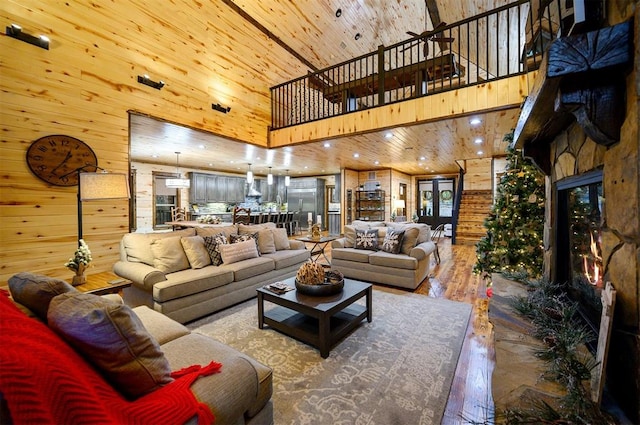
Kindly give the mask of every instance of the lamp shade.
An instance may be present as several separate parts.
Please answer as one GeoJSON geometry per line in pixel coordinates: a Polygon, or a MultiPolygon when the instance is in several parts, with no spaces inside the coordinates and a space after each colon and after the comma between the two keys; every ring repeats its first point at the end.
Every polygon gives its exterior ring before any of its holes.
{"type": "Polygon", "coordinates": [[[166,187],[173,188],[190,188],[190,181],[189,179],[181,178],[172,178],[170,179],[165,179],[165,183],[166,187]]]}
{"type": "Polygon", "coordinates": [[[123,173],[103,173],[79,172],[79,198],[81,201],[94,200],[119,199],[128,199],[130,195],[127,175],[123,173]]]}
{"type": "Polygon", "coordinates": [[[404,209],[405,207],[405,201],[401,199],[394,201],[394,208],[397,209],[404,209]]]}

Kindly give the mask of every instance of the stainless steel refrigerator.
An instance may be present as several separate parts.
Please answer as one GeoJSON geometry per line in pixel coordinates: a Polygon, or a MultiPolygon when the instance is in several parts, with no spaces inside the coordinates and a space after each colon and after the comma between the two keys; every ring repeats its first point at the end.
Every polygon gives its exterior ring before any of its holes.
{"type": "MultiPolygon", "coordinates": [[[[325,217],[324,213],[325,205],[325,182],[323,179],[311,178],[292,178],[289,186],[287,190],[287,199],[289,210],[295,211],[294,218],[298,220],[301,229],[308,229],[308,214],[311,213],[313,222],[316,223],[318,214],[325,217]]],[[[322,229],[326,229],[327,224],[323,218],[322,225],[322,229]]]]}

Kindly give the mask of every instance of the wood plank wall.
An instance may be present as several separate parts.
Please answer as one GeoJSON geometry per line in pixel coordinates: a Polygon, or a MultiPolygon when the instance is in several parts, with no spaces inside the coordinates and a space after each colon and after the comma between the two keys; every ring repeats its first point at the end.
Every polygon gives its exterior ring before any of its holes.
{"type": "MultiPolygon", "coordinates": [[[[6,0],[0,3],[0,15],[4,24],[18,23],[27,34],[46,34],[51,40],[50,51],[2,35],[0,39],[0,87],[3,107],[0,113],[3,136],[0,151],[2,178],[0,184],[1,260],[0,283],[19,271],[32,271],[64,278],[71,276],[64,264],[73,253],[77,243],[76,188],[51,187],[35,177],[28,169],[25,159],[26,150],[33,141],[45,135],[64,134],[78,138],[89,144],[97,154],[99,166],[115,172],[126,172],[129,168],[128,111],[132,110],[266,147],[270,112],[269,84],[274,81],[285,81],[304,74],[307,70],[293,57],[243,20],[220,1],[202,3],[183,0],[162,3],[162,7],[149,8],[140,0],[124,2],[43,2],[39,0],[6,0]],[[137,76],[144,74],[167,83],[161,91],[137,83],[137,76]],[[225,115],[212,110],[211,102],[232,106],[232,111],[225,115]]],[[[118,257],[118,245],[122,235],[128,231],[128,205],[126,201],[103,201],[84,204],[84,234],[94,257],[92,272],[110,270],[118,257]]]]}

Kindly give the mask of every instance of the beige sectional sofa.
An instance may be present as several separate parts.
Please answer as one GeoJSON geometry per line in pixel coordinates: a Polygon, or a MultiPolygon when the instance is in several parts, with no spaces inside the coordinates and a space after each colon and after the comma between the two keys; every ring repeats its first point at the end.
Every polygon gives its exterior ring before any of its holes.
{"type": "Polygon", "coordinates": [[[198,229],[191,228],[167,233],[127,234],[122,238],[120,248],[120,260],[112,267],[116,274],[133,282],[132,286],[124,291],[125,302],[131,306],[145,305],[181,323],[185,323],[256,296],[256,289],[261,286],[294,276],[301,264],[310,258],[303,242],[287,239],[286,229],[276,228],[274,222],[261,225],[223,225],[198,229]],[[222,234],[227,242],[241,235],[254,235],[256,243],[241,243],[221,246],[227,255],[226,261],[219,265],[211,265],[211,254],[202,243],[222,234]],[[256,246],[258,253],[254,252],[252,246],[256,246]]]}
{"type": "Polygon", "coordinates": [[[210,337],[190,332],[185,326],[145,306],[139,306],[132,309],[124,304],[118,295],[99,296],[81,293],[64,281],[30,273],[19,273],[8,280],[13,301],[0,291],[0,325],[6,345],[0,354],[4,366],[0,373],[0,423],[70,423],[79,421],[89,423],[157,423],[153,415],[181,415],[187,424],[199,424],[196,406],[184,404],[183,388],[187,388],[214,416],[216,424],[273,424],[272,383],[272,370],[254,359],[210,337]],[[218,370],[214,374],[199,374],[191,384],[181,382],[175,371],[197,372],[209,365],[218,370]],[[166,406],[159,412],[158,405],[166,406]]]}
{"type": "Polygon", "coordinates": [[[350,225],[345,226],[344,237],[336,240],[332,241],[331,264],[332,269],[342,272],[345,277],[409,289],[415,289],[429,275],[431,255],[437,247],[430,239],[430,228],[427,224],[415,223],[376,222],[355,221],[350,225]]]}

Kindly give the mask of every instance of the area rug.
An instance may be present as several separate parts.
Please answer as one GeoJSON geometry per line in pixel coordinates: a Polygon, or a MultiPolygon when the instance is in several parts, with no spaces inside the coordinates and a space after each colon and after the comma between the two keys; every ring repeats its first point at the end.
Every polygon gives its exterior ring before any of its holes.
{"type": "MultiPolygon", "coordinates": [[[[322,359],[318,350],[267,327],[261,331],[257,326],[257,300],[253,299],[221,312],[191,323],[187,326],[193,331],[213,337],[247,354],[273,368],[274,424],[365,424],[370,425],[409,424],[440,424],[443,415],[471,311],[471,305],[390,289],[380,289],[376,287],[373,292],[373,321],[369,323],[365,321],[334,348],[327,359],[322,359]]],[[[265,309],[273,308],[273,304],[265,303],[265,309]]]]}

